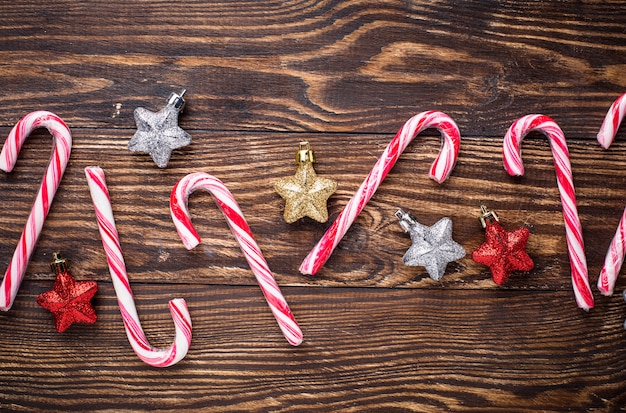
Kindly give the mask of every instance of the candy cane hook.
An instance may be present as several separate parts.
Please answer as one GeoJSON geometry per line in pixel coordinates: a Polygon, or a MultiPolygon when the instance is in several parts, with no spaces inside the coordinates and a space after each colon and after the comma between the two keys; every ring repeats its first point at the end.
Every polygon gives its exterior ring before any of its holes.
{"type": "Polygon", "coordinates": [[[187,355],[192,336],[192,322],[184,299],[174,299],[169,302],[169,307],[175,327],[175,335],[174,342],[168,349],[158,349],[150,345],[143,331],[137,312],[124,261],[112,211],[109,194],[103,169],[96,167],[87,167],[85,171],[96,214],[99,230],[106,255],[110,272],[128,339],[134,351],[141,360],[154,367],[167,367],[175,364],[187,355]]]}
{"type": "Polygon", "coordinates": [[[572,283],[576,301],[579,307],[586,310],[594,307],[594,301],[588,279],[588,273],[583,241],[581,224],[579,219],[568,148],[564,134],[556,122],[548,116],[534,114],[525,116],[515,121],[508,130],[504,138],[503,147],[503,156],[504,166],[509,175],[523,176],[524,169],[521,157],[521,142],[526,135],[533,131],[539,131],[548,137],[553,155],[558,187],[562,204],[571,270],[572,283]]]}
{"type": "Polygon", "coordinates": [[[206,173],[196,172],[183,177],[173,188],[170,199],[170,207],[172,218],[181,239],[187,249],[191,249],[199,244],[201,240],[191,221],[188,209],[188,197],[196,190],[201,189],[210,193],[223,213],[232,232],[238,242],[245,257],[251,269],[284,336],[290,344],[296,346],[301,344],[303,338],[302,333],[266,262],[236,201],[230,192],[220,180],[206,173]]]}
{"type": "Polygon", "coordinates": [[[312,275],[318,272],[328,259],[356,218],[365,206],[408,145],[422,130],[434,127],[440,131],[443,141],[440,152],[431,167],[429,177],[439,183],[445,181],[453,169],[457,159],[460,145],[460,133],[456,124],[449,116],[441,112],[433,111],[427,111],[414,116],[407,121],[391,141],[360,187],[314,248],[309,253],[300,266],[300,273],[312,275]]]}
{"type": "MultiPolygon", "coordinates": [[[[615,234],[607,251],[606,258],[597,283],[597,287],[603,295],[609,296],[613,294],[614,287],[626,254],[626,209],[625,209],[615,234]]],[[[613,141],[626,112],[626,92],[614,101],[607,113],[597,136],[598,141],[604,149],[608,149],[613,141]]]]}
{"type": "Polygon", "coordinates": [[[72,142],[70,130],[61,118],[51,112],[43,111],[36,111],[28,114],[18,121],[8,136],[0,154],[0,169],[6,172],[11,172],[15,165],[21,148],[25,140],[33,130],[42,127],[46,127],[53,137],[53,147],[51,157],[26,223],[12,258],[0,287],[0,310],[7,311],[11,308],[22,281],[37,241],[70,157],[72,142]]]}
{"type": "Polygon", "coordinates": [[[603,148],[608,149],[613,141],[620,125],[626,113],[626,93],[624,93],[615,100],[609,109],[602,124],[597,136],[597,139],[603,148]]]}

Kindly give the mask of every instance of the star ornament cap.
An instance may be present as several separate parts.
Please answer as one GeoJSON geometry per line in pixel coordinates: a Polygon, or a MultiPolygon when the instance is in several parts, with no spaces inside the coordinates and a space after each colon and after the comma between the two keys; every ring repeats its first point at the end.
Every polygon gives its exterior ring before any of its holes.
{"type": "Polygon", "coordinates": [[[478,247],[472,254],[472,258],[475,262],[487,265],[490,269],[493,279],[496,284],[501,285],[505,283],[513,271],[529,271],[534,268],[534,264],[531,258],[526,251],[526,247],[530,234],[530,230],[524,226],[511,231],[507,231],[499,224],[499,220],[494,211],[487,211],[486,206],[481,206],[481,210],[482,214],[480,218],[481,225],[485,228],[485,242],[478,247]]]}
{"type": "Polygon", "coordinates": [[[75,280],[69,272],[69,264],[66,259],[62,259],[58,253],[53,254],[54,260],[51,265],[53,271],[57,273],[56,281],[52,290],[40,294],[37,298],[38,304],[52,313],[57,331],[62,333],[74,323],[79,323],[92,324],[96,322],[97,316],[93,307],[90,302],[97,291],[97,283],[94,281],[85,281],[79,282],[75,280]]]}
{"type": "Polygon", "coordinates": [[[167,105],[158,112],[153,112],[142,107],[135,108],[134,115],[137,131],[129,142],[128,147],[131,152],[149,153],[156,165],[160,168],[165,168],[169,161],[173,150],[189,145],[192,139],[190,135],[178,126],[178,115],[183,110],[185,103],[183,97],[187,90],[183,90],[180,95],[173,92],[168,99],[167,105]]]}
{"type": "Polygon", "coordinates": [[[300,146],[296,156],[297,170],[294,176],[281,179],[274,184],[274,189],[285,201],[284,220],[290,224],[302,218],[307,217],[311,218],[318,222],[323,223],[328,220],[327,201],[330,196],[335,192],[337,184],[334,180],[318,177],[313,167],[315,161],[313,153],[308,142],[300,142],[300,146]]]}
{"type": "Polygon", "coordinates": [[[466,254],[465,249],[459,244],[452,239],[452,222],[450,218],[444,217],[430,227],[420,224],[412,214],[404,212],[401,208],[394,214],[399,220],[399,224],[405,232],[409,232],[412,242],[412,244],[403,257],[404,264],[408,266],[423,266],[433,280],[438,281],[443,277],[448,263],[463,258],[466,254]]]}

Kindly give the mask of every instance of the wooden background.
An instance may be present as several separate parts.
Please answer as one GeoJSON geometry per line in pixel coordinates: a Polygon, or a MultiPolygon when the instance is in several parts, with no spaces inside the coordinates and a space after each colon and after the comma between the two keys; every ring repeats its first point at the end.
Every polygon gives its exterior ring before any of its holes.
{"type": "MultiPolygon", "coordinates": [[[[626,410],[626,304],[620,295],[626,284],[622,276],[612,297],[601,297],[595,285],[608,246],[626,202],[626,130],[622,130],[610,150],[603,150],[594,139],[608,107],[626,88],[626,3],[598,1],[285,1],[1,1],[0,5],[0,134],[5,137],[21,116],[38,109],[53,111],[69,123],[74,139],[73,154],[13,308],[0,316],[0,410],[344,412],[383,411],[570,411],[617,412],[626,410]],[[485,238],[476,218],[482,203],[498,212],[506,229],[529,225],[532,235],[527,248],[537,267],[529,273],[515,273],[503,288],[493,284],[488,269],[467,257],[449,265],[443,281],[433,282],[422,268],[405,267],[400,259],[411,242],[392,216],[398,206],[411,211],[428,226],[443,216],[453,219],[455,239],[471,253],[485,238]],[[304,344],[293,349],[283,338],[236,243],[209,194],[193,194],[189,209],[205,242],[189,253],[182,247],[169,216],[168,198],[171,188],[185,173],[205,171],[222,179],[235,196],[304,333],[304,344]],[[99,165],[105,170],[131,282],[144,328],[153,345],[168,346],[174,335],[166,301],[184,296],[193,318],[193,341],[187,357],[169,369],[153,369],[139,360],[129,346],[115,298],[84,175],[88,165],[99,165]],[[463,137],[459,160],[449,180],[440,186],[426,177],[440,143],[437,132],[430,129],[414,140],[317,277],[298,274],[299,264],[347,202],[398,129],[413,114],[431,109],[444,111],[457,121],[463,137]],[[567,135],[596,307],[587,313],[577,308],[573,296],[562,215],[547,138],[533,133],[523,142],[526,177],[510,178],[502,168],[501,147],[505,130],[516,119],[531,112],[553,116],[567,135]],[[338,180],[338,189],[329,202],[330,222],[322,225],[308,219],[289,225],[282,220],[284,202],[272,189],[273,180],[295,173],[294,154],[299,141],[309,140],[317,156],[317,173],[338,180]],[[133,108],[161,109],[170,92],[187,88],[187,105],[179,124],[193,136],[193,144],[174,153],[168,169],[159,170],[147,155],[129,153],[127,145],[135,130],[133,108]],[[95,325],[75,325],[61,335],[54,330],[51,314],[36,304],[36,295],[53,287],[48,263],[57,249],[72,260],[74,277],[99,281],[94,303],[99,319],[95,325]]],[[[0,260],[6,269],[50,154],[50,137],[44,129],[28,138],[14,172],[0,175],[0,260]]]]}

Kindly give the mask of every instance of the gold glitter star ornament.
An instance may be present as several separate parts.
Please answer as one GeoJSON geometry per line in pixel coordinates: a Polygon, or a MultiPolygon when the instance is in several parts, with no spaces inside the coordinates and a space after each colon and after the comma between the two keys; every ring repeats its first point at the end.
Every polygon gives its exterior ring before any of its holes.
{"type": "Polygon", "coordinates": [[[313,167],[315,161],[313,152],[308,142],[300,142],[299,149],[296,154],[296,162],[298,166],[297,170],[294,176],[281,179],[274,184],[275,191],[285,200],[284,220],[288,223],[292,223],[302,218],[307,217],[311,218],[318,222],[323,223],[328,220],[327,201],[330,196],[335,192],[337,185],[334,180],[318,177],[313,167]]]}

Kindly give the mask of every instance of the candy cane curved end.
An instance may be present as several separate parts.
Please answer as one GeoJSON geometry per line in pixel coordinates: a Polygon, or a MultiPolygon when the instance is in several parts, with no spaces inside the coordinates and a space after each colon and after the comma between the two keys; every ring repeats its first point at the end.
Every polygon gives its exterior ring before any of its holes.
{"type": "Polygon", "coordinates": [[[113,214],[104,172],[101,168],[93,166],[85,168],[86,175],[101,237],[114,287],[128,339],[134,351],[141,360],[154,367],[168,367],[183,359],[187,353],[192,339],[192,321],[185,300],[180,297],[169,301],[169,308],[175,328],[175,336],[173,344],[165,349],[159,349],[150,345],[143,331],[137,312],[121,248],[113,214]]]}
{"type": "Polygon", "coordinates": [[[261,251],[253,237],[250,229],[236,201],[230,192],[222,182],[214,176],[201,172],[195,172],[184,177],[173,187],[170,198],[170,208],[172,219],[183,243],[189,249],[193,248],[200,242],[200,238],[191,222],[187,205],[189,195],[199,189],[205,190],[211,194],[222,212],[248,263],[285,338],[292,345],[296,346],[302,343],[303,337],[302,333],[261,251]]]}
{"type": "MultiPolygon", "coordinates": [[[[423,128],[434,127],[439,130],[442,138],[442,146],[436,158],[432,164],[429,173],[429,177],[439,183],[443,183],[449,176],[454,168],[458,158],[461,137],[459,129],[453,119],[443,112],[433,111],[428,111],[415,115],[413,118],[419,119],[424,117],[427,126],[423,128]]],[[[417,135],[421,130],[413,132],[417,135]]]]}
{"type": "Polygon", "coordinates": [[[551,142],[555,139],[565,141],[564,134],[556,122],[551,118],[547,116],[538,114],[531,114],[523,117],[517,120],[510,126],[505,135],[503,145],[503,159],[505,170],[512,176],[520,176],[524,175],[524,168],[521,155],[521,145],[522,141],[526,135],[533,131],[541,131],[550,138],[551,142]]]}
{"type": "Polygon", "coordinates": [[[36,111],[28,114],[18,121],[9,134],[0,153],[0,169],[6,172],[11,172],[15,165],[21,148],[25,140],[33,130],[42,127],[47,128],[53,137],[53,147],[50,159],[23,230],[0,287],[0,310],[8,311],[12,306],[22,281],[35,246],[69,160],[72,146],[72,137],[69,129],[63,120],[53,113],[45,111],[36,111]]]}
{"type": "Polygon", "coordinates": [[[608,149],[612,143],[623,119],[626,113],[626,93],[624,93],[615,100],[608,110],[603,122],[597,135],[597,140],[604,149],[608,149]]]}
{"type": "Polygon", "coordinates": [[[17,161],[20,149],[28,136],[36,129],[44,127],[50,132],[53,137],[53,152],[51,162],[55,156],[55,152],[58,152],[58,158],[64,168],[67,163],[72,145],[72,137],[69,129],[63,120],[52,112],[44,111],[34,111],[22,117],[10,132],[0,153],[0,169],[8,173],[12,171],[17,161]]]}
{"type": "Polygon", "coordinates": [[[556,175],[562,205],[571,270],[572,285],[577,305],[582,309],[587,310],[594,307],[594,299],[589,285],[587,265],[582,234],[582,226],[579,219],[569,154],[564,133],[554,120],[549,117],[538,114],[532,114],[523,117],[515,121],[508,130],[504,138],[503,147],[503,160],[506,171],[511,175],[523,176],[524,172],[521,156],[521,142],[526,135],[533,131],[539,131],[548,137],[553,155],[556,175]]]}
{"type": "MultiPolygon", "coordinates": [[[[215,189],[227,190],[222,182],[217,178],[211,175],[197,171],[186,176],[177,183],[172,190],[170,197],[170,212],[177,231],[185,247],[190,250],[200,244],[201,238],[192,223],[188,208],[188,198],[196,189],[203,189],[211,193],[215,189]]],[[[220,206],[218,201],[218,208],[220,206]]]]}
{"type": "Polygon", "coordinates": [[[610,244],[605,257],[605,261],[601,270],[597,283],[597,287],[601,293],[606,296],[612,296],[617,279],[621,269],[626,253],[626,210],[625,208],[620,220],[614,236],[610,244]]]}
{"type": "Polygon", "coordinates": [[[120,308],[125,328],[129,342],[136,354],[142,361],[151,366],[160,368],[169,367],[177,363],[185,357],[188,352],[190,346],[192,330],[192,324],[185,300],[181,298],[177,298],[169,301],[168,305],[175,328],[175,335],[173,344],[169,347],[165,349],[159,349],[151,345],[148,341],[136,316],[136,309],[133,313],[124,309],[120,308]]]}

